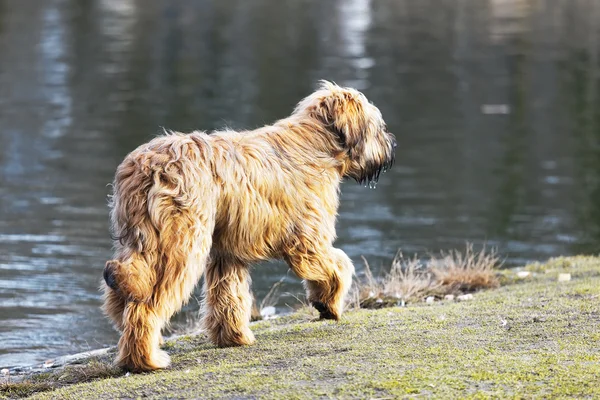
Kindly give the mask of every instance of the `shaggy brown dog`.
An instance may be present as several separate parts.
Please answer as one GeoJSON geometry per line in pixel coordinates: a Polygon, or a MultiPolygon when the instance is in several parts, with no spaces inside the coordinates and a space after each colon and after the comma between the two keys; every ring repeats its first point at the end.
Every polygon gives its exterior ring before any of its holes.
{"type": "Polygon", "coordinates": [[[205,330],[217,346],[249,345],[255,340],[249,326],[252,298],[250,292],[249,265],[260,260],[282,258],[305,283],[309,300],[325,319],[339,319],[354,270],[353,264],[346,254],[333,246],[340,181],[347,176],[361,183],[376,181],[381,171],[390,167],[394,159],[395,138],[387,130],[379,110],[358,91],[323,82],[317,91],[300,102],[290,117],[254,131],[222,131],[209,134],[201,132],[167,134],[141,146],[128,155],[117,169],[111,207],[111,217],[116,249],[114,259],[107,262],[104,272],[104,310],[122,333],[116,364],[133,371],[147,371],[169,366],[169,356],[159,348],[162,328],[188,299],[206,268],[203,306],[205,330]]]}

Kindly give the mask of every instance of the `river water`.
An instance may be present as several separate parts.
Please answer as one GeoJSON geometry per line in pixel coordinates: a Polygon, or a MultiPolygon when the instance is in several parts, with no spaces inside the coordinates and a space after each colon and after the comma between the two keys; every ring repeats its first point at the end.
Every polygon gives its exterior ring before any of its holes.
{"type": "MultiPolygon", "coordinates": [[[[510,266],[553,256],[600,252],[600,109],[599,104],[600,4],[597,0],[365,0],[328,1],[56,0],[0,0],[0,366],[37,362],[54,356],[116,344],[117,335],[100,313],[99,285],[105,260],[111,256],[106,200],[114,170],[127,152],[161,132],[161,127],[177,130],[256,127],[288,115],[296,102],[313,90],[318,79],[324,78],[361,89],[380,109],[398,140],[397,163],[373,191],[349,182],[343,185],[337,243],[355,262],[360,275],[363,255],[375,269],[388,265],[398,247],[407,254],[462,248],[467,241],[496,248],[510,266]]],[[[280,263],[256,266],[253,275],[254,290],[260,299],[277,280],[286,277],[283,291],[298,295],[302,286],[280,263]]],[[[194,315],[198,301],[192,300],[185,315],[194,315]]],[[[294,303],[293,297],[283,295],[280,306],[294,303]]]]}

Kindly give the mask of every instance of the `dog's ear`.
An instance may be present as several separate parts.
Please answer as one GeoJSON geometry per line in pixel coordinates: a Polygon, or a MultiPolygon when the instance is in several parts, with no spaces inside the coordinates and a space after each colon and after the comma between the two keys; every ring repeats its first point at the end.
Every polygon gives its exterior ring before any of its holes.
{"type": "Polygon", "coordinates": [[[352,149],[360,145],[363,139],[365,127],[365,122],[363,106],[355,94],[347,90],[338,87],[334,87],[338,90],[329,90],[327,95],[323,96],[317,103],[313,110],[313,116],[323,123],[332,132],[336,135],[339,142],[345,148],[352,149]]]}

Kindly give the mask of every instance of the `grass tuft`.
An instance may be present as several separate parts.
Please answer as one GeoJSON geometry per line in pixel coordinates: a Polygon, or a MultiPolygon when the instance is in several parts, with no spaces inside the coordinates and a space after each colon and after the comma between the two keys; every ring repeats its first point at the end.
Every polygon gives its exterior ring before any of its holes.
{"type": "Polygon", "coordinates": [[[487,252],[485,248],[478,252],[474,251],[472,244],[467,244],[464,252],[454,250],[447,253],[441,252],[439,256],[432,256],[426,261],[422,261],[415,256],[407,259],[400,251],[396,254],[389,271],[379,279],[374,278],[367,260],[363,257],[365,265],[365,277],[361,280],[356,280],[352,293],[349,297],[348,308],[381,308],[402,305],[422,301],[428,297],[443,298],[447,295],[458,295],[496,287],[500,285],[497,272],[502,263],[495,250],[487,252]]]}
{"type": "Polygon", "coordinates": [[[500,284],[497,274],[497,270],[502,264],[500,259],[495,250],[487,252],[485,248],[478,252],[474,251],[472,244],[467,244],[464,254],[457,250],[454,250],[447,253],[442,252],[440,260],[432,256],[430,263],[430,269],[436,281],[450,292],[457,292],[468,293],[483,289],[497,288],[500,284]]]}

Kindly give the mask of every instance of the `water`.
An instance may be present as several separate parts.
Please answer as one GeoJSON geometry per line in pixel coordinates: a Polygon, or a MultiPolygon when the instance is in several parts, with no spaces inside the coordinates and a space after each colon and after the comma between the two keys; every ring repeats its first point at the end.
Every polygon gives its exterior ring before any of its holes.
{"type": "MultiPolygon", "coordinates": [[[[70,0],[0,1],[0,365],[27,364],[59,355],[115,344],[117,337],[100,313],[98,287],[104,262],[111,256],[106,200],[114,169],[127,152],[161,132],[161,127],[179,130],[255,127],[288,115],[296,102],[312,91],[318,79],[325,78],[361,89],[380,109],[398,140],[397,163],[373,190],[351,183],[344,184],[338,227],[338,245],[351,256],[360,272],[364,255],[375,268],[388,264],[398,247],[408,254],[464,247],[465,241],[496,246],[511,266],[558,255],[600,252],[600,117],[599,96],[600,4],[595,0],[461,0],[215,1],[103,0],[97,2],[70,0]]],[[[287,272],[280,263],[255,267],[253,284],[259,298],[287,272]]],[[[300,293],[300,283],[288,274],[284,291],[300,293]]],[[[188,309],[192,314],[197,306],[194,300],[188,309]]],[[[284,296],[280,305],[295,301],[284,296]]]]}

